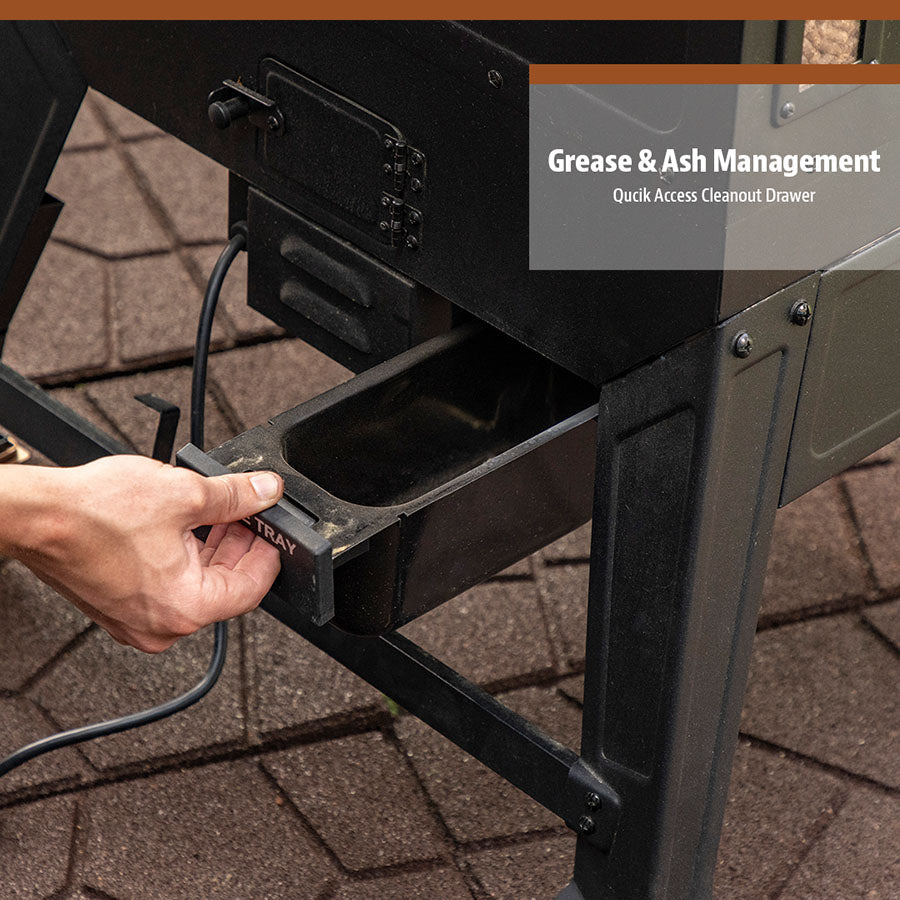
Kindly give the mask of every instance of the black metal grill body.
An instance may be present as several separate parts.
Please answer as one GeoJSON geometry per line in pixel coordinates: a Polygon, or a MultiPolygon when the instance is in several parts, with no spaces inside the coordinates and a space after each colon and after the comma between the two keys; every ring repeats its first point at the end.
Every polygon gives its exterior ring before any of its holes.
{"type": "MultiPolygon", "coordinates": [[[[889,234],[862,251],[870,274],[838,262],[811,273],[529,273],[527,255],[528,62],[774,62],[783,58],[785,30],[774,23],[216,23],[77,23],[3,27],[0,64],[13,90],[4,95],[4,120],[21,122],[20,131],[1,133],[0,334],[5,330],[55,213],[43,189],[88,82],[232,170],[231,221],[249,229],[250,303],[364,374],[207,454],[188,449],[183,460],[211,474],[255,455],[286,475],[287,501],[261,525],[306,548],[312,592],[283,581],[264,603],[266,609],[552,810],[580,835],[573,881],[560,900],[708,898],[775,508],[900,434],[897,277],[900,238],[889,234]],[[585,518],[592,504],[593,526],[583,733],[580,754],[561,746],[401,636],[349,634],[390,630],[585,518]],[[504,364],[443,369],[433,360],[481,334],[504,364]],[[398,448],[393,430],[412,416],[421,457],[398,448]],[[471,547],[456,540],[476,517],[482,533],[471,547]],[[735,355],[735,337],[753,334],[752,355],[735,355]],[[798,325],[790,310],[806,301],[812,319],[798,325]],[[485,503],[499,510],[496,529],[486,528],[485,503]],[[344,453],[359,460],[356,471],[339,465],[344,453]],[[430,567],[441,573],[436,586],[421,576],[430,567]]],[[[60,462],[70,465],[124,449],[5,366],[0,366],[0,424],[60,462]]]]}

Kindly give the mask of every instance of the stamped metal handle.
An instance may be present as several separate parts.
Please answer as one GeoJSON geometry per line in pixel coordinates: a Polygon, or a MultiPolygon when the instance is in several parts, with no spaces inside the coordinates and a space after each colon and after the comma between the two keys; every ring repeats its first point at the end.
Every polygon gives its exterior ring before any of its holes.
{"type": "MultiPolygon", "coordinates": [[[[295,608],[317,625],[322,625],[334,617],[333,563],[331,543],[311,528],[314,521],[309,515],[289,501],[282,499],[274,506],[244,520],[244,524],[279,550],[283,567],[272,589],[278,597],[295,608]]],[[[195,446],[189,443],[176,454],[176,464],[209,476],[227,474],[231,471],[195,446]]]]}

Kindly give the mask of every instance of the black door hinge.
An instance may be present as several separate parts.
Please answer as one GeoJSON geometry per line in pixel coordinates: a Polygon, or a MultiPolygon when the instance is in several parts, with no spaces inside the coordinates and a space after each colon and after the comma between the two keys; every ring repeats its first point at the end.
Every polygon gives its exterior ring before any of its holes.
{"type": "Polygon", "coordinates": [[[420,210],[409,205],[400,198],[384,191],[381,198],[381,203],[384,210],[384,216],[379,223],[379,228],[384,240],[392,246],[399,247],[403,246],[410,250],[417,250],[421,244],[423,217],[420,210]]]}
{"type": "Polygon", "coordinates": [[[385,213],[379,224],[379,231],[384,241],[392,246],[416,250],[421,246],[424,216],[421,207],[426,181],[426,159],[421,151],[408,145],[402,138],[392,135],[384,135],[383,142],[385,153],[382,169],[387,183],[380,198],[385,213]],[[410,202],[415,198],[417,206],[412,206],[410,202]]]}

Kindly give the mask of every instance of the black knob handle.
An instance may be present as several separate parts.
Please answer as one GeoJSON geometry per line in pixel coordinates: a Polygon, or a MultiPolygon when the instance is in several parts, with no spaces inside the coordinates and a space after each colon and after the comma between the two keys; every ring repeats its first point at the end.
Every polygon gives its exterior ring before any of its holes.
{"type": "Polygon", "coordinates": [[[235,120],[248,115],[250,110],[249,102],[240,97],[233,97],[226,100],[220,100],[210,103],[208,109],[209,119],[216,128],[225,129],[235,120]]]}

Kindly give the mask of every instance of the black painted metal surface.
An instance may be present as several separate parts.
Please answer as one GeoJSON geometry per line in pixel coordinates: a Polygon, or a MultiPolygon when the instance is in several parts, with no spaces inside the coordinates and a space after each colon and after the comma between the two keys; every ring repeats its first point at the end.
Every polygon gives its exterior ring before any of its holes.
{"type": "Polygon", "coordinates": [[[332,545],[335,565],[334,622],[350,632],[369,634],[391,631],[578,526],[590,517],[596,436],[596,389],[504,336],[473,323],[443,334],[224,444],[209,455],[232,470],[269,468],[284,476],[286,498],[310,516],[310,528],[332,545]]]}
{"type": "Polygon", "coordinates": [[[596,385],[716,322],[720,282],[718,272],[529,272],[527,244],[528,62],[740,62],[743,23],[737,22],[229,22],[65,22],[62,30],[90,84],[182,139],[295,211],[596,385]],[[387,161],[374,124],[423,152],[428,164],[423,190],[402,195],[424,216],[418,249],[386,244],[379,229],[381,192],[393,183],[381,170],[387,161]],[[220,131],[209,122],[207,96],[227,78],[260,91],[276,91],[285,114],[284,134],[276,137],[242,118],[220,131]],[[291,121],[291,110],[303,110],[302,122],[291,121]],[[313,100],[335,94],[343,101],[313,100]]]}

